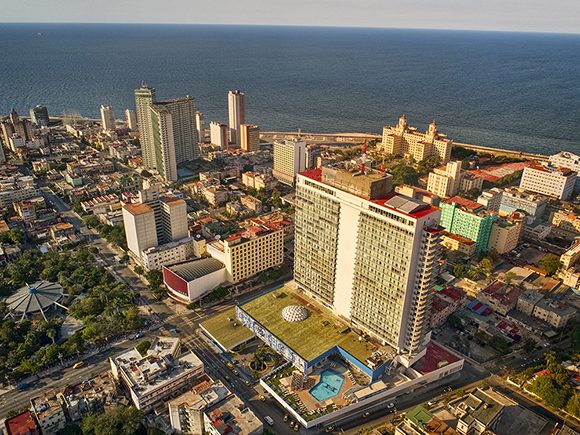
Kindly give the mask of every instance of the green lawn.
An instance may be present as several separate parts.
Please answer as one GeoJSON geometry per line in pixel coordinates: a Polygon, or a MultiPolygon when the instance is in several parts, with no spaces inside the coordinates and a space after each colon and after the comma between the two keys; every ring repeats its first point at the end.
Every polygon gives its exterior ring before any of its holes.
{"type": "Polygon", "coordinates": [[[329,311],[310,299],[301,292],[295,291],[287,286],[245,303],[241,308],[292,349],[305,360],[309,361],[320,355],[329,349],[337,345],[359,360],[364,363],[376,349],[374,345],[363,340],[359,340],[360,336],[352,331],[329,311]],[[305,305],[311,314],[305,321],[294,323],[286,322],[282,317],[281,313],[282,309],[290,305],[305,305]]]}
{"type": "Polygon", "coordinates": [[[233,347],[252,338],[254,334],[240,323],[236,318],[235,312],[235,308],[231,308],[223,312],[212,317],[201,323],[201,326],[213,336],[225,348],[229,350],[233,347]],[[233,321],[229,321],[228,318],[233,319],[233,321]]]}

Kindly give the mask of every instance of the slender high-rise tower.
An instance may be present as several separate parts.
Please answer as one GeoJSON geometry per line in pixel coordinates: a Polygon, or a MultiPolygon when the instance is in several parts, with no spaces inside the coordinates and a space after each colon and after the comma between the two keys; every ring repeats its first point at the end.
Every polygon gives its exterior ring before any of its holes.
{"type": "Polygon", "coordinates": [[[245,123],[245,94],[238,90],[231,90],[228,94],[229,127],[230,141],[233,145],[238,146],[240,145],[240,125],[245,123]]]}
{"type": "Polygon", "coordinates": [[[135,97],[137,117],[138,127],[140,136],[140,140],[142,152],[143,163],[146,168],[156,168],[156,162],[155,151],[153,141],[153,135],[149,108],[155,101],[155,89],[147,86],[143,83],[141,87],[135,90],[135,97]]]}
{"type": "Polygon", "coordinates": [[[185,97],[159,102],[154,105],[159,106],[164,106],[171,114],[173,125],[173,130],[175,149],[175,159],[177,164],[194,160],[198,157],[198,136],[196,124],[195,97],[186,96],[185,97]]]}
{"type": "Polygon", "coordinates": [[[135,131],[138,129],[137,124],[137,119],[135,110],[127,109],[126,108],[125,113],[126,126],[129,130],[135,131]]]}
{"type": "Polygon", "coordinates": [[[172,182],[178,180],[177,170],[176,153],[176,149],[174,131],[174,125],[171,111],[162,104],[154,104],[149,107],[153,146],[155,154],[155,166],[161,177],[166,181],[172,182]]]}
{"type": "Polygon", "coordinates": [[[109,105],[101,105],[100,110],[102,125],[102,130],[106,132],[110,131],[114,131],[116,127],[115,120],[112,107],[109,105]]]}

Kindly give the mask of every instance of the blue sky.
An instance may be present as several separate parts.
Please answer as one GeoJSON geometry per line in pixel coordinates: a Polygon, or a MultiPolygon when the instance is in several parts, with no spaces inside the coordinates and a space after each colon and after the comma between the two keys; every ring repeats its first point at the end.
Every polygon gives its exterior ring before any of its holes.
{"type": "Polygon", "coordinates": [[[0,0],[0,22],[86,22],[248,24],[341,26],[493,30],[580,33],[580,0],[316,0],[92,0],[0,0]]]}

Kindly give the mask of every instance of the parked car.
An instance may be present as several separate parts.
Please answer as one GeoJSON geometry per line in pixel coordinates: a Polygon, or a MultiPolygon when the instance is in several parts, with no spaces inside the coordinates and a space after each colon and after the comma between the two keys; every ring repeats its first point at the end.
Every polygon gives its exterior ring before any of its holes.
{"type": "Polygon", "coordinates": [[[269,424],[271,426],[275,425],[274,424],[274,420],[269,416],[265,416],[264,419],[268,425],[269,424]]]}

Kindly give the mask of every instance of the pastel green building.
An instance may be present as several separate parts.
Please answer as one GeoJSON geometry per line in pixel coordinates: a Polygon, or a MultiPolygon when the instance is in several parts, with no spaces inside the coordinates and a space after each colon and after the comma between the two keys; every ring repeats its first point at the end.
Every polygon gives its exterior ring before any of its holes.
{"type": "Polygon", "coordinates": [[[441,226],[451,233],[457,234],[476,242],[476,253],[486,252],[488,249],[489,238],[492,230],[493,224],[498,218],[497,214],[487,211],[483,205],[460,197],[455,196],[444,202],[441,206],[442,211],[441,216],[441,226]]]}

